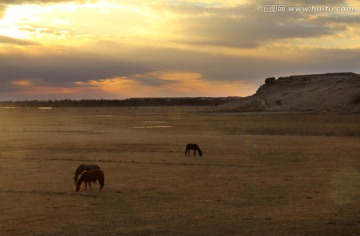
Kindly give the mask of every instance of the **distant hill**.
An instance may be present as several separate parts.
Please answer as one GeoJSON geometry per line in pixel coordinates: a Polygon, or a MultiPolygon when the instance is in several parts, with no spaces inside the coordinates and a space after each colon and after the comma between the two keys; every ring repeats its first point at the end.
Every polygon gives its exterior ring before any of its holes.
{"type": "Polygon", "coordinates": [[[353,73],[328,73],[326,74],[296,75],[287,77],[281,77],[277,79],[273,77],[265,79],[265,83],[260,87],[254,95],[243,98],[237,101],[232,101],[219,106],[219,109],[223,111],[236,111],[240,112],[253,111],[274,111],[278,112],[299,111],[315,111],[356,112],[360,112],[360,75],[353,73]]]}
{"type": "Polygon", "coordinates": [[[234,112],[252,112],[256,111],[283,112],[303,112],[307,111],[314,112],[332,111],[337,112],[360,112],[360,75],[353,73],[328,73],[326,74],[296,75],[287,77],[281,77],[277,79],[273,77],[265,79],[265,83],[261,85],[254,95],[246,97],[221,97],[217,98],[209,97],[189,97],[167,98],[132,98],[120,100],[93,99],[73,100],[68,99],[60,100],[43,100],[21,101],[0,101],[0,107],[84,107],[107,106],[216,106],[215,110],[219,111],[234,112]]]}

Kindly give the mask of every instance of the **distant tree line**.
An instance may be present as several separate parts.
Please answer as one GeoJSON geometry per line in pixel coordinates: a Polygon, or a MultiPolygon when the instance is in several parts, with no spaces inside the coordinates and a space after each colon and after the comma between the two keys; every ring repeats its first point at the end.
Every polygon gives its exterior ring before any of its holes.
{"type": "Polygon", "coordinates": [[[36,100],[14,101],[0,101],[0,106],[3,107],[91,107],[104,106],[108,107],[113,106],[175,106],[215,106],[220,105],[227,102],[240,99],[237,97],[221,97],[217,98],[209,97],[185,97],[181,98],[132,98],[120,100],[114,99],[115,100],[101,99],[91,99],[73,100],[69,99],[57,100],[36,100]]]}

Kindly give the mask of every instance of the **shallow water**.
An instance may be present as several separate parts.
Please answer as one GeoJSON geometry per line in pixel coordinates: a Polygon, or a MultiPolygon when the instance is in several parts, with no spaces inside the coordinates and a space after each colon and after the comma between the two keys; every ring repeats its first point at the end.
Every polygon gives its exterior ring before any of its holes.
{"type": "Polygon", "coordinates": [[[162,125],[164,126],[141,126],[133,127],[131,128],[140,129],[147,129],[162,128],[170,128],[174,126],[168,126],[162,125]]]}

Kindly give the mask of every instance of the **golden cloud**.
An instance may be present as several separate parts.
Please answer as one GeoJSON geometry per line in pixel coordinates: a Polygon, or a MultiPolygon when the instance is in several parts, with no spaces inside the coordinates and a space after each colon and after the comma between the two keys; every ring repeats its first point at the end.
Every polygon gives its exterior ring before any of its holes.
{"type": "Polygon", "coordinates": [[[28,86],[32,85],[32,82],[27,80],[16,80],[18,81],[13,81],[13,84],[19,86],[28,86]]]}
{"type": "MultiPolygon", "coordinates": [[[[252,88],[252,84],[238,83],[239,86],[234,86],[234,83],[214,81],[206,81],[200,73],[184,71],[155,71],[144,74],[139,74],[131,76],[88,81],[86,82],[76,82],[76,84],[84,88],[89,88],[101,90],[105,93],[115,96],[130,97],[146,97],[159,96],[159,94],[166,97],[181,96],[237,96],[241,95],[240,90],[252,88]]],[[[250,94],[242,94],[246,96],[250,94]]]]}

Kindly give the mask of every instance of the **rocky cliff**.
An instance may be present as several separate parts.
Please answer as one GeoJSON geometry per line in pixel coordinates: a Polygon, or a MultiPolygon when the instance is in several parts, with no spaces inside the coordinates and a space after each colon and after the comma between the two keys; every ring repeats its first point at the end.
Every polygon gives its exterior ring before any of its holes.
{"type": "Polygon", "coordinates": [[[254,95],[242,99],[238,101],[231,102],[220,106],[220,110],[231,111],[277,111],[281,112],[294,111],[316,111],[355,112],[360,112],[360,75],[353,73],[330,73],[326,74],[298,75],[286,77],[281,77],[277,79],[273,77],[265,79],[265,84],[262,84],[254,95]]]}

